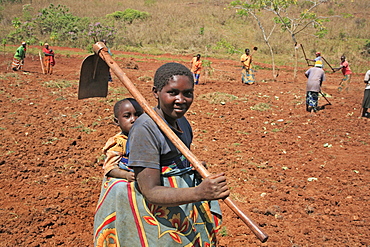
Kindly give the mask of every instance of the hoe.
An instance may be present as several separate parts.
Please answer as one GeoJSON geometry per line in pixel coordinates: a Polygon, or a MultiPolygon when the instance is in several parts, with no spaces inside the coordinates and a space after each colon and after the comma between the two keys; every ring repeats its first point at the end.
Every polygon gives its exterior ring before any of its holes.
{"type": "MultiPolygon", "coordinates": [[[[93,45],[94,55],[90,55],[83,61],[80,76],[78,96],[78,99],[81,99],[95,97],[107,97],[108,89],[109,68],[111,69],[132,95],[163,132],[186,158],[192,163],[194,167],[203,178],[207,177],[211,175],[203,165],[202,163],[187,147],[168,126],[164,121],[152,108],[135,86],[109,54],[106,46],[102,42],[98,42],[93,45]]],[[[268,236],[255,223],[240,210],[232,200],[229,197],[224,200],[225,204],[246,224],[261,242],[267,242],[268,236]]]]}

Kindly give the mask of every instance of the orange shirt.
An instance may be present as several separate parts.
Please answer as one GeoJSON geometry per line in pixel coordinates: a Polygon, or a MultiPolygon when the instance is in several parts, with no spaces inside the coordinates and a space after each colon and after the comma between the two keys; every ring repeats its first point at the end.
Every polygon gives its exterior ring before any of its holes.
{"type": "Polygon", "coordinates": [[[196,74],[200,74],[200,73],[202,66],[202,61],[200,60],[197,61],[197,57],[193,57],[191,61],[191,72],[196,74]]]}

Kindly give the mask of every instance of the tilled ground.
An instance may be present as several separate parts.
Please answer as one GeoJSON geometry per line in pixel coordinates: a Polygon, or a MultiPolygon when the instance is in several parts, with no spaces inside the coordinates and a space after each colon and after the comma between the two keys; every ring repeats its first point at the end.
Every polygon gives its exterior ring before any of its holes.
{"type": "MultiPolygon", "coordinates": [[[[298,80],[294,83],[292,68],[281,68],[277,81],[271,81],[271,70],[259,69],[256,75],[258,83],[250,86],[241,84],[239,61],[208,59],[212,61],[213,75],[202,75],[201,84],[196,86],[196,99],[187,115],[194,129],[194,140],[192,149],[199,159],[207,162],[210,172],[215,173],[225,170],[232,193],[231,197],[245,213],[259,225],[271,237],[263,245],[240,220],[221,202],[224,213],[224,225],[219,237],[221,246],[369,246],[369,182],[370,120],[360,117],[360,106],[363,94],[363,74],[354,74],[350,93],[338,93],[336,89],[341,78],[341,73],[328,73],[323,89],[332,105],[313,115],[305,111],[305,67],[298,72],[298,80]]],[[[112,106],[119,99],[130,96],[114,74],[107,98],[77,99],[78,83],[83,56],[76,55],[58,56],[59,47],[54,47],[57,62],[53,75],[42,75],[39,58],[31,55],[26,58],[24,72],[14,72],[9,69],[12,54],[2,54],[3,61],[0,65],[0,95],[1,113],[0,134],[1,138],[0,173],[1,184],[0,188],[0,232],[1,246],[92,246],[93,216],[99,194],[102,177],[102,158],[101,149],[108,138],[119,131],[112,123],[112,106]]],[[[154,107],[155,101],[151,94],[152,78],[156,69],[165,62],[176,61],[188,65],[191,58],[167,55],[161,57],[115,52],[115,59],[142,93],[154,107]],[[129,55],[133,58],[121,58],[120,54],[129,55]]],[[[320,106],[328,102],[320,96],[320,106]]]]}

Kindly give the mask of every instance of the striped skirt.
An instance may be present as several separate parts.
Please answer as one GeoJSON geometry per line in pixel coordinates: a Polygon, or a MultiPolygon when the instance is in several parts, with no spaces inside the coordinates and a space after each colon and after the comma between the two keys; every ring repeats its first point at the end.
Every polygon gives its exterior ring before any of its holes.
{"type": "Polygon", "coordinates": [[[16,58],[13,58],[12,65],[12,69],[15,71],[20,70],[22,67],[24,63],[24,60],[20,60],[16,58]]]}

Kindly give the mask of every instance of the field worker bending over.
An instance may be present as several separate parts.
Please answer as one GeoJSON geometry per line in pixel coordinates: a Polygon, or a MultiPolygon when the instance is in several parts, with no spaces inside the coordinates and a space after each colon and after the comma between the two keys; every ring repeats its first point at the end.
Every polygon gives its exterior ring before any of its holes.
{"type": "Polygon", "coordinates": [[[202,67],[202,61],[200,60],[201,56],[202,55],[198,54],[192,58],[191,63],[191,71],[193,75],[194,79],[195,86],[196,85],[198,85],[200,76],[200,74],[202,67]]]}
{"type": "MultiPolygon", "coordinates": [[[[104,224],[98,227],[103,232],[95,242],[121,246],[159,246],[163,247],[204,246],[217,246],[216,234],[220,227],[221,219],[221,213],[217,199],[225,199],[230,194],[224,173],[212,175],[202,180],[198,179],[197,173],[189,162],[163,133],[152,119],[145,112],[135,122],[130,131],[127,146],[127,151],[129,159],[128,166],[134,170],[136,181],[131,183],[126,183],[125,189],[118,191],[121,204],[116,213],[107,217],[106,221],[112,220],[124,213],[124,218],[117,223],[123,230],[118,239],[115,229],[105,228],[104,224]]],[[[175,134],[190,148],[193,136],[191,127],[185,116],[193,101],[194,95],[194,82],[192,73],[186,66],[176,63],[168,63],[161,66],[156,72],[154,78],[153,94],[157,101],[157,105],[154,109],[165,121],[175,134]]]]}
{"type": "Polygon", "coordinates": [[[13,58],[12,65],[12,70],[15,71],[21,70],[24,64],[24,60],[26,56],[26,42],[22,42],[21,46],[17,48],[16,52],[13,58]]]}
{"type": "Polygon", "coordinates": [[[321,90],[321,86],[323,81],[325,81],[325,73],[323,69],[322,68],[322,61],[319,60],[315,62],[315,66],[309,69],[305,72],[305,76],[308,78],[306,88],[306,110],[309,112],[314,112],[318,111],[318,95],[321,90]]]}
{"type": "Polygon", "coordinates": [[[55,65],[54,52],[52,49],[51,50],[48,43],[45,43],[43,48],[42,51],[44,55],[43,63],[44,65],[46,75],[47,74],[52,74],[53,70],[53,66],[55,65]]]}
{"type": "Polygon", "coordinates": [[[242,64],[242,83],[250,85],[254,83],[255,82],[254,73],[252,69],[252,55],[250,55],[250,51],[249,49],[245,49],[245,54],[242,55],[240,59],[240,60],[242,64]]]}

